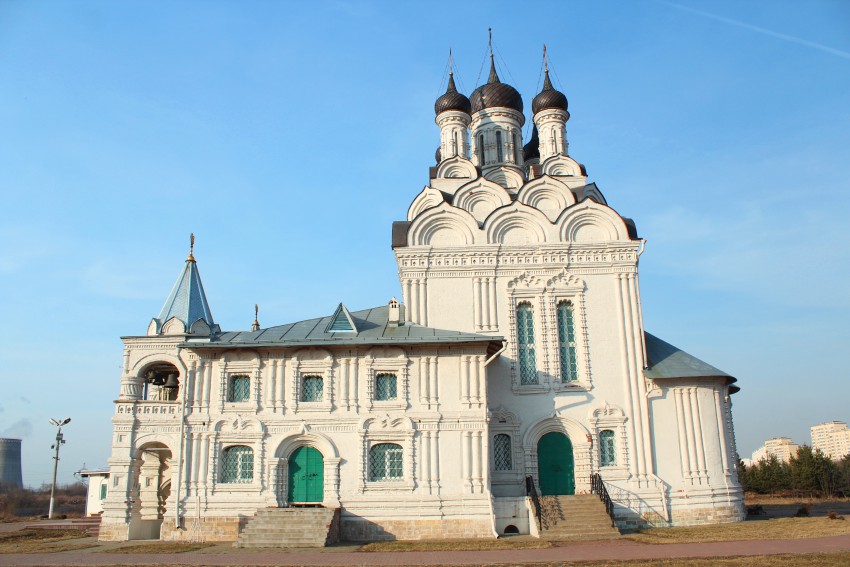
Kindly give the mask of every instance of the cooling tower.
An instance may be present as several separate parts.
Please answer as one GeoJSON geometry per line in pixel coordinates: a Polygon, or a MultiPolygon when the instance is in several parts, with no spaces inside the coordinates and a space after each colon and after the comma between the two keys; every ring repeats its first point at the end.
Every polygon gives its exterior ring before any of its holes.
{"type": "Polygon", "coordinates": [[[0,485],[7,485],[22,487],[21,439],[0,438],[0,485]]]}

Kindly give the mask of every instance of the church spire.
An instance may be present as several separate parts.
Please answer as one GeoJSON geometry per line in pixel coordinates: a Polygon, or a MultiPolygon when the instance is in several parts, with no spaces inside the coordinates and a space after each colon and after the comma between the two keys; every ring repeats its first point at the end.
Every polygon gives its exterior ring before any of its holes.
{"type": "Polygon", "coordinates": [[[196,261],[193,254],[195,241],[194,234],[190,234],[190,252],[180,273],[165,303],[158,316],[152,320],[148,330],[148,335],[177,334],[187,333],[208,335],[219,331],[219,327],[215,324],[208,304],[196,261]]]}
{"type": "Polygon", "coordinates": [[[487,84],[501,83],[497,73],[495,65],[493,48],[492,45],[492,28],[488,28],[488,32],[489,38],[488,42],[490,63],[490,71],[487,84]]]}

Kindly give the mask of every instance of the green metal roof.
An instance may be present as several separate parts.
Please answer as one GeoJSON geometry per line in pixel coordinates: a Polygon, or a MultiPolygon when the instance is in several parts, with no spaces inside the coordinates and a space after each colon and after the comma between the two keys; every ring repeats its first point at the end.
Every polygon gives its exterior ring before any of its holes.
{"type": "MultiPolygon", "coordinates": [[[[737,381],[734,377],[660,339],[649,333],[645,332],[648,368],[644,370],[646,377],[653,380],[683,378],[697,379],[704,378],[721,378],[726,380],[727,384],[731,384],[737,381]]],[[[733,391],[738,391],[739,387],[733,386],[733,391]]]]}
{"type": "MultiPolygon", "coordinates": [[[[181,346],[190,348],[289,347],[299,346],[366,345],[442,344],[453,343],[486,342],[491,353],[501,348],[503,341],[502,337],[424,327],[408,322],[393,326],[388,323],[389,306],[382,306],[349,313],[357,332],[345,331],[335,332],[330,330],[334,315],[253,331],[227,332],[216,335],[207,340],[189,340],[181,346]]],[[[404,317],[404,307],[400,306],[403,321],[404,317]]]]}

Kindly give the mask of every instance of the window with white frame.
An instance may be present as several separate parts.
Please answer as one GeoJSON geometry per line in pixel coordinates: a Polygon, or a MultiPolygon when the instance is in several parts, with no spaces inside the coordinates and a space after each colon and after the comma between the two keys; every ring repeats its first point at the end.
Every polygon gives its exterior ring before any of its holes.
{"type": "Polygon", "coordinates": [[[616,466],[617,462],[616,454],[615,431],[607,429],[600,431],[599,436],[600,458],[600,466],[605,467],[616,466]]]}
{"type": "Polygon", "coordinates": [[[397,377],[395,374],[384,373],[376,374],[375,381],[374,399],[377,401],[387,401],[396,400],[398,396],[397,377]]]}
{"type": "Polygon", "coordinates": [[[227,396],[228,402],[244,402],[249,400],[250,392],[250,377],[246,375],[234,375],[229,377],[227,396]]]}
{"type": "Polygon", "coordinates": [[[569,301],[560,301],[557,306],[557,316],[558,338],[560,365],[560,377],[562,382],[573,382],[578,379],[576,335],[575,334],[574,313],[573,304],[569,301]]]}
{"type": "Polygon", "coordinates": [[[518,357],[520,377],[520,384],[525,385],[534,384],[538,384],[534,338],[534,318],[532,305],[528,302],[522,302],[517,305],[516,312],[518,357]]]}
{"type": "Polygon", "coordinates": [[[373,482],[399,480],[403,479],[403,450],[401,446],[393,443],[381,443],[372,446],[369,451],[369,480],[373,482]]]}
{"type": "Polygon", "coordinates": [[[512,458],[512,448],[511,437],[506,434],[496,434],[493,439],[494,470],[499,471],[509,471],[513,469],[512,458]]]}
{"type": "Polygon", "coordinates": [[[240,445],[225,448],[222,453],[222,462],[221,483],[249,483],[253,482],[254,464],[253,450],[249,447],[240,445]]]}
{"type": "Polygon", "coordinates": [[[323,377],[312,375],[302,377],[301,402],[319,402],[323,400],[323,388],[324,384],[323,377]]]}

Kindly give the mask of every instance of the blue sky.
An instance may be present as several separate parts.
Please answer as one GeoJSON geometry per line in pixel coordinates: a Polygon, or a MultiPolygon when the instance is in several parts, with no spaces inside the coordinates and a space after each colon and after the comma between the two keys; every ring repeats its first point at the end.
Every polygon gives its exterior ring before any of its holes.
{"type": "Polygon", "coordinates": [[[570,98],[569,147],[618,212],[634,219],[647,246],[640,263],[645,323],[649,331],[740,378],[734,413],[740,453],[745,457],[768,437],[784,435],[809,443],[808,426],[830,419],[850,420],[850,380],[844,355],[850,343],[850,249],[847,238],[850,150],[850,4],[843,2],[425,2],[57,2],[6,0],[0,4],[0,346],[0,436],[23,437],[25,483],[37,485],[50,479],[53,429],[47,419],[70,416],[59,480],[83,466],[104,466],[109,453],[112,401],[118,396],[122,335],[143,334],[151,317],[157,315],[186,257],[189,231],[197,235],[196,255],[215,319],[226,329],[248,329],[257,302],[264,327],[331,313],[340,300],[354,310],[379,304],[400,293],[389,232],[425,183],[438,141],[432,103],[444,88],[448,48],[453,47],[459,84],[467,94],[486,77],[487,26],[492,26],[501,77],[522,92],[527,109],[540,84],[542,43],[548,44],[555,84],[570,98]]]}

